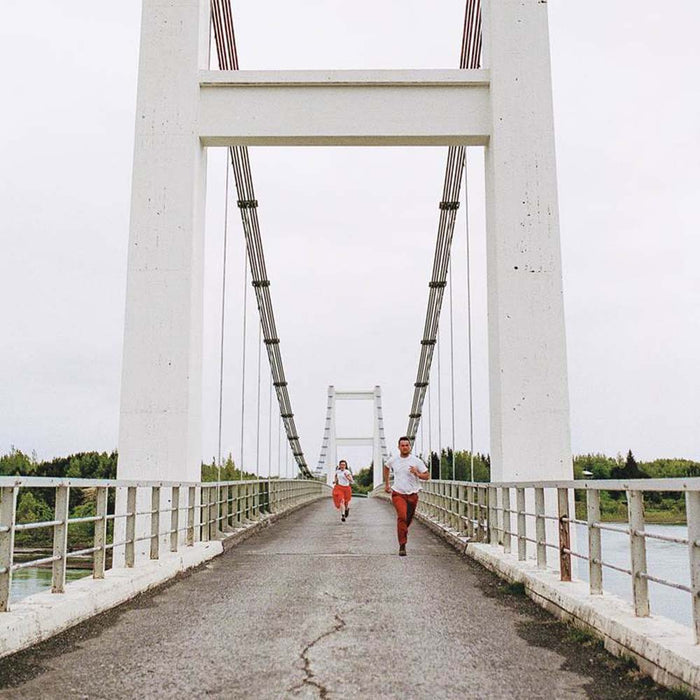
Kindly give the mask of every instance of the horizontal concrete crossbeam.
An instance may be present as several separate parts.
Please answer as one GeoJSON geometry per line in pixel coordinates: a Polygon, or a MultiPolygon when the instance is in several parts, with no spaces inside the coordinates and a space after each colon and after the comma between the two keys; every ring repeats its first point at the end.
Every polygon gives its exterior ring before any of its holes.
{"type": "Polygon", "coordinates": [[[375,146],[463,145],[482,146],[487,144],[491,128],[489,92],[489,72],[485,70],[385,70],[364,71],[200,71],[199,135],[204,146],[264,145],[375,146]]]}
{"type": "Polygon", "coordinates": [[[337,446],[372,446],[374,443],[374,438],[370,437],[368,438],[356,437],[337,437],[335,441],[337,446]]]}

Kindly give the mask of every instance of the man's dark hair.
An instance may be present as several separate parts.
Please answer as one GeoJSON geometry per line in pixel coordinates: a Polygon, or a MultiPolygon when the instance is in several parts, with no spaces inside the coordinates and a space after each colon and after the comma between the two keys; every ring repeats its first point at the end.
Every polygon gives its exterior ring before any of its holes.
{"type": "Polygon", "coordinates": [[[403,436],[401,437],[400,437],[397,444],[403,441],[407,441],[410,443],[412,442],[408,436],[403,436]]]}

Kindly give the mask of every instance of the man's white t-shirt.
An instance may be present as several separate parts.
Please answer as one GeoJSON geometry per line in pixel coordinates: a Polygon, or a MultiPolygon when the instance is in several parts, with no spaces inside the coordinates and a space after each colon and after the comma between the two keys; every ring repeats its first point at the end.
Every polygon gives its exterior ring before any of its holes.
{"type": "Polygon", "coordinates": [[[342,486],[350,486],[353,480],[350,470],[344,470],[338,469],[340,470],[336,470],[336,475],[338,484],[342,486]]]}
{"type": "Polygon", "coordinates": [[[398,455],[391,458],[386,464],[391,470],[394,476],[394,480],[392,490],[404,494],[412,494],[421,491],[421,480],[409,471],[410,466],[416,467],[419,472],[424,473],[429,470],[422,460],[411,454],[406,457],[398,455]]]}

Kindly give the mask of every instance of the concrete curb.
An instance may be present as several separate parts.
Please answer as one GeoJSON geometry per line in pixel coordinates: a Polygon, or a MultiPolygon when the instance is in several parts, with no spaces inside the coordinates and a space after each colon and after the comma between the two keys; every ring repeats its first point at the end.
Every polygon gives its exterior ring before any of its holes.
{"type": "Polygon", "coordinates": [[[0,658],[15,653],[49,638],[94,616],[128,601],[138,595],[168,581],[180,573],[197,566],[231,549],[246,539],[281,519],[314,502],[328,496],[323,494],[279,513],[274,513],[233,532],[225,534],[222,539],[206,542],[197,542],[191,547],[184,546],[176,553],[165,552],[158,560],[143,562],[133,569],[121,568],[107,570],[104,580],[96,580],[88,576],[67,584],[64,594],[53,594],[49,591],[30,596],[14,604],[9,612],[0,614],[0,658]]]}
{"type": "MultiPolygon", "coordinates": [[[[516,555],[503,553],[501,546],[468,542],[466,538],[417,512],[415,517],[462,553],[466,554],[483,566],[507,581],[523,583],[527,596],[556,617],[590,633],[602,640],[606,649],[615,656],[632,658],[643,672],[650,676],[658,683],[670,688],[687,690],[700,699],[700,645],[695,644],[691,629],[666,618],[653,615],[646,618],[635,617],[631,604],[619,597],[608,593],[601,596],[591,596],[588,592],[588,584],[581,581],[562,583],[556,571],[537,569],[535,562],[518,560],[516,555]]],[[[386,500],[390,500],[382,494],[375,495],[386,500]]]]}

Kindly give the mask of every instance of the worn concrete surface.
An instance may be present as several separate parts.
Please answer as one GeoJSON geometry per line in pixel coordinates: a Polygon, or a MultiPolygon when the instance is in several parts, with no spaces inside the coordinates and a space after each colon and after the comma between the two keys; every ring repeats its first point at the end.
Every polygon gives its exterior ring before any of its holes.
{"type": "Polygon", "coordinates": [[[224,698],[337,697],[392,698],[659,698],[671,696],[642,682],[581,639],[567,637],[566,629],[522,596],[510,594],[496,577],[454,551],[417,522],[411,528],[407,558],[397,557],[393,509],[386,503],[371,499],[354,501],[349,521],[341,523],[329,499],[313,504],[182,578],[36,647],[0,661],[0,698],[131,698],[209,696],[224,698]]]}

